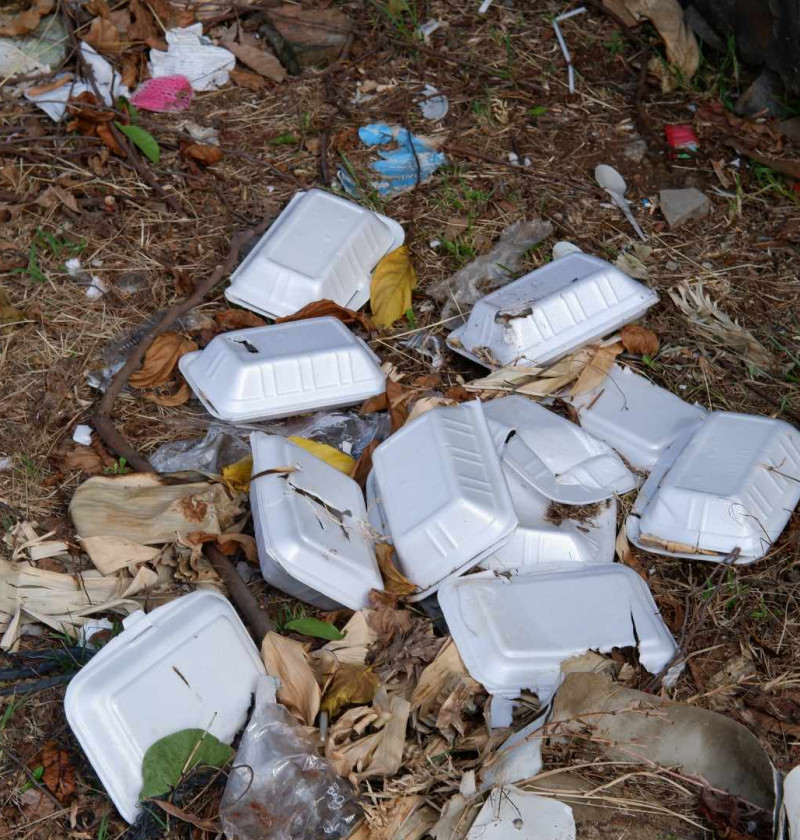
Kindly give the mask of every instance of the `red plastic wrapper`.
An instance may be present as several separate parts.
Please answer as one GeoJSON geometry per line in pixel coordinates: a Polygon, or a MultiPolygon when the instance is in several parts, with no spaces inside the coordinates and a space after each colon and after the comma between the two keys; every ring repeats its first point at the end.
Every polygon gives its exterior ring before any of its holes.
{"type": "Polygon", "coordinates": [[[677,125],[673,124],[665,126],[665,133],[667,141],[670,147],[675,150],[695,152],[699,149],[699,141],[693,129],[690,125],[677,125]]]}

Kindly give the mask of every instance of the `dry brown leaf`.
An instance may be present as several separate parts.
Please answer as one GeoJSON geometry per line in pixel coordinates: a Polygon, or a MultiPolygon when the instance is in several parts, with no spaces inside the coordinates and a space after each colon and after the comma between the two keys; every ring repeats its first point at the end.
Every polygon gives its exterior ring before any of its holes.
{"type": "Polygon", "coordinates": [[[144,395],[146,399],[154,403],[163,407],[176,407],[185,404],[189,399],[191,395],[191,391],[187,383],[183,382],[174,393],[168,394],[162,394],[148,393],[144,395]]]}
{"type": "Polygon", "coordinates": [[[4,290],[0,289],[0,324],[13,324],[27,319],[27,314],[23,311],[11,306],[7,296],[4,290]]]}
{"type": "Polygon", "coordinates": [[[457,405],[456,401],[442,396],[433,395],[420,398],[413,403],[406,422],[410,422],[425,413],[435,408],[453,406],[457,405]]]}
{"type": "Polygon", "coordinates": [[[239,329],[265,326],[266,322],[263,318],[250,311],[242,309],[229,309],[215,313],[214,318],[221,331],[225,332],[239,329]]]}
{"type": "Polygon", "coordinates": [[[262,91],[267,87],[267,83],[263,77],[255,73],[239,68],[234,68],[230,73],[230,78],[232,82],[238,86],[254,91],[262,91]]]}
{"type": "Polygon", "coordinates": [[[182,146],[181,152],[184,157],[195,161],[205,166],[213,165],[221,160],[223,156],[222,149],[218,146],[210,144],[196,143],[193,143],[182,146]]]}
{"type": "Polygon", "coordinates": [[[393,546],[382,543],[375,546],[375,551],[380,571],[383,578],[385,589],[390,592],[399,596],[406,596],[415,593],[418,587],[405,577],[395,566],[393,560],[395,550],[393,546]]]}
{"type": "Polygon", "coordinates": [[[370,302],[375,324],[380,327],[389,327],[409,310],[412,304],[412,292],[417,286],[417,275],[410,258],[408,247],[404,245],[384,256],[374,270],[371,281],[370,302]]]}
{"type": "Polygon", "coordinates": [[[308,304],[293,314],[276,319],[276,323],[281,323],[328,316],[336,317],[348,326],[358,324],[369,333],[375,330],[375,326],[371,320],[366,314],[348,309],[330,300],[323,299],[308,304]]]}
{"type": "Polygon", "coordinates": [[[635,324],[627,324],[620,331],[620,339],[625,349],[630,353],[643,356],[654,357],[658,352],[660,345],[659,339],[654,332],[639,325],[635,324]]]}
{"type": "Polygon", "coordinates": [[[606,378],[617,357],[622,351],[624,346],[619,342],[600,346],[588,361],[570,390],[570,396],[576,396],[588,392],[599,386],[606,378]]]}
{"type": "Polygon", "coordinates": [[[126,86],[130,89],[134,89],[139,84],[142,74],[142,68],[139,54],[128,51],[122,57],[122,65],[121,78],[122,84],[126,86]]]}
{"type": "Polygon", "coordinates": [[[106,466],[101,456],[90,447],[81,445],[75,445],[72,449],[67,452],[64,457],[64,465],[66,469],[73,470],[78,470],[91,475],[101,474],[106,466]]]}
{"type": "Polygon", "coordinates": [[[44,769],[42,780],[47,789],[56,796],[59,801],[63,803],[69,800],[75,793],[75,770],[70,760],[68,753],[58,747],[54,740],[46,743],[43,749],[41,763],[44,769]]]}
{"type": "Polygon", "coordinates": [[[277,698],[297,719],[309,726],[313,724],[319,710],[321,697],[320,690],[313,672],[309,664],[304,647],[298,642],[270,631],[262,640],[261,655],[268,674],[278,677],[280,681],[277,698]]]}
{"type": "Polygon", "coordinates": [[[375,450],[379,446],[379,441],[373,440],[364,449],[351,470],[350,475],[359,485],[364,491],[367,478],[372,468],[372,456],[375,450]]]}
{"type": "Polygon", "coordinates": [[[74,196],[64,188],[57,185],[51,185],[35,200],[38,205],[49,208],[62,204],[75,213],[80,213],[81,211],[74,196]]]}
{"type": "Polygon", "coordinates": [[[386,386],[387,405],[391,421],[392,432],[396,431],[404,425],[408,418],[409,411],[408,404],[417,392],[413,389],[405,387],[402,384],[391,379],[387,379],[386,386]]]}
{"type": "Polygon", "coordinates": [[[380,411],[385,411],[388,407],[388,400],[385,392],[369,398],[361,405],[359,412],[361,414],[368,414],[380,411]]]}
{"type": "Polygon", "coordinates": [[[181,808],[167,801],[156,799],[152,799],[149,801],[158,806],[168,814],[180,820],[198,828],[202,831],[221,836],[222,830],[221,825],[209,819],[204,819],[192,814],[181,808]]]}
{"type": "Polygon", "coordinates": [[[166,384],[170,379],[179,359],[185,354],[198,349],[197,343],[174,332],[168,332],[157,337],[147,351],[141,368],[130,376],[130,384],[136,388],[150,388],[166,384]]]}
{"type": "Polygon", "coordinates": [[[320,710],[327,712],[332,720],[346,706],[360,705],[372,702],[379,687],[379,681],[378,677],[371,668],[364,665],[345,663],[339,666],[321,702],[320,710]]]}
{"type": "Polygon", "coordinates": [[[147,42],[151,39],[156,39],[160,37],[160,32],[155,22],[153,15],[142,0],[130,0],[129,5],[129,10],[134,19],[128,28],[127,33],[129,40],[137,42],[147,42]]]}
{"type": "Polygon", "coordinates": [[[81,36],[83,41],[89,44],[99,52],[121,53],[125,50],[127,45],[121,41],[119,31],[115,25],[108,18],[98,16],[93,19],[87,33],[81,36]]]}
{"type": "Polygon", "coordinates": [[[10,23],[0,27],[0,36],[5,37],[16,37],[28,34],[37,28],[43,16],[49,14],[53,9],[55,5],[55,0],[36,0],[32,7],[14,17],[10,23]]]}
{"type": "Polygon", "coordinates": [[[406,731],[410,710],[410,703],[402,696],[396,695],[392,697],[390,706],[391,718],[381,731],[381,737],[367,768],[356,776],[360,780],[373,777],[392,777],[398,772],[402,764],[403,750],[405,746],[406,731]]]}
{"type": "Polygon", "coordinates": [[[646,581],[649,580],[646,571],[638,557],[629,544],[624,527],[618,533],[615,544],[615,551],[620,562],[634,570],[638,574],[646,581]]]}
{"type": "Polygon", "coordinates": [[[238,43],[232,40],[222,40],[223,45],[234,54],[239,61],[263,77],[280,84],[286,77],[286,72],[278,59],[268,50],[245,43],[238,43]]]}
{"type": "Polygon", "coordinates": [[[118,537],[102,536],[104,537],[89,537],[81,540],[81,545],[98,571],[104,575],[108,575],[123,569],[135,567],[147,562],[153,562],[161,553],[162,549],[143,545],[118,537]]]}

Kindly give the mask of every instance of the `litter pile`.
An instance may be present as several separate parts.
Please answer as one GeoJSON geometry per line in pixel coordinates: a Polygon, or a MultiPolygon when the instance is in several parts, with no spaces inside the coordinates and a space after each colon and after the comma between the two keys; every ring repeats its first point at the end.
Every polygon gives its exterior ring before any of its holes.
{"type": "MultiPolygon", "coordinates": [[[[427,394],[400,416],[395,375],[347,325],[370,323],[354,311],[370,300],[377,315],[376,279],[404,264],[403,231],[397,223],[340,197],[316,189],[296,195],[232,276],[227,299],[281,322],[219,333],[201,350],[182,345],[170,356],[209,415],[249,431],[250,456],[211,472],[95,476],[79,486],[69,509],[83,549],[97,569],[86,588],[52,601],[34,587],[57,588],[59,575],[24,582],[14,564],[3,564],[4,648],[15,647],[27,621],[88,633],[94,613],[120,612],[124,629],[101,648],[70,682],[65,701],[68,722],[121,815],[132,824],[157,807],[174,816],[179,789],[200,768],[220,768],[227,780],[214,827],[233,837],[379,836],[377,812],[356,790],[366,780],[404,780],[394,792],[411,790],[436,756],[452,751],[446,775],[461,791],[440,799],[440,815],[417,793],[393,800],[400,838],[508,836],[509,824],[531,837],[575,837],[572,808],[530,788],[542,767],[542,746],[569,731],[569,703],[596,702],[583,710],[621,716],[606,739],[612,745],[629,732],[617,723],[639,698],[612,705],[607,654],[627,651],[627,665],[649,672],[655,684],[672,685],[685,661],[642,576],[614,557],[630,542],[647,552],[726,564],[755,562],[768,552],[800,499],[800,432],[782,421],[691,406],[616,361],[626,343],[655,337],[633,325],[659,298],[614,265],[574,249],[479,299],[447,338],[448,347],[491,370],[465,386],[460,399],[427,394]],[[340,448],[286,433],[276,420],[363,404],[388,410],[394,430],[340,448]],[[240,592],[257,567],[269,585],[330,615],[289,615],[278,627],[262,612],[245,611],[240,592]],[[618,536],[618,497],[639,490],[618,536]],[[230,577],[217,562],[241,550],[247,558],[230,577]],[[226,590],[243,610],[261,655],[230,602],[219,593],[226,590]],[[312,651],[288,632],[328,640],[312,651]],[[254,536],[244,533],[248,498],[254,536]]],[[[717,776],[721,768],[658,745],[669,736],[644,726],[645,762],[674,762],[768,811],[775,801],[770,761],[748,740],[749,786],[717,776]]],[[[15,533],[15,556],[52,556],[67,547],[30,531],[15,533]]],[[[704,711],[712,724],[752,739],[739,725],[704,711]]],[[[640,695],[668,713],[682,708],[640,695]]],[[[170,455],[188,462],[200,448],[170,455]]]]}

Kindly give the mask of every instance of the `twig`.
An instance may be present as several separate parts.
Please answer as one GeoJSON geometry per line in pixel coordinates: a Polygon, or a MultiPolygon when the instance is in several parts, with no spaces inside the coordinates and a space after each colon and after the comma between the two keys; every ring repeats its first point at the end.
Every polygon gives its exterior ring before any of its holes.
{"type": "Polygon", "coordinates": [[[328,163],[329,127],[325,126],[320,135],[319,154],[319,171],[320,179],[324,187],[329,187],[330,183],[330,175],[328,163]]]}
{"type": "Polygon", "coordinates": [[[238,260],[239,253],[244,244],[265,231],[273,219],[271,215],[264,219],[254,228],[241,232],[233,237],[229,252],[225,259],[203,282],[199,283],[192,294],[170,306],[159,321],[149,329],[131,353],[123,367],[116,373],[104,395],[98,403],[91,420],[92,425],[109,448],[120,457],[124,457],[129,465],[136,471],[152,472],[153,468],[148,461],[139,454],[115,427],[110,416],[115,400],[133,372],[140,368],[146,353],[156,338],[167,331],[177,319],[199,304],[221,279],[231,272],[238,260]]]}

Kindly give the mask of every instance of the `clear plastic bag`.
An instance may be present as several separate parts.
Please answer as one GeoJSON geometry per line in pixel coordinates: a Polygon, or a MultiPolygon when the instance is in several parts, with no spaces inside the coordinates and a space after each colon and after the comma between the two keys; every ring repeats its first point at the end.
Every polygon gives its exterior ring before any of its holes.
{"type": "Polygon", "coordinates": [[[221,802],[220,815],[223,828],[228,840],[335,840],[348,835],[362,814],[349,783],[340,777],[327,760],[319,756],[314,731],[298,723],[283,706],[275,702],[276,679],[262,676],[258,681],[254,708],[238,749],[221,802]]]}

